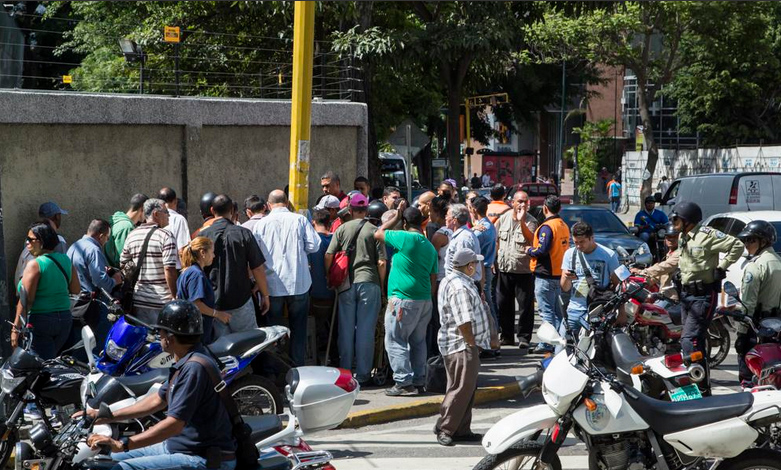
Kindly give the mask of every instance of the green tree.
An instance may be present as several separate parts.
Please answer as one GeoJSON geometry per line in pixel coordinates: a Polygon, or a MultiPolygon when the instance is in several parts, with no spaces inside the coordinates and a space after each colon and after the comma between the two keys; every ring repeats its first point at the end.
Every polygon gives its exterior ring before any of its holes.
{"type": "MultiPolygon", "coordinates": [[[[577,148],[577,158],[578,180],[577,193],[581,204],[589,204],[594,200],[597,172],[602,156],[609,146],[604,145],[609,139],[614,121],[610,119],[605,119],[597,122],[587,122],[581,127],[574,127],[572,131],[580,136],[581,141],[577,148]]],[[[574,149],[570,149],[568,152],[574,153],[574,149]]]]}

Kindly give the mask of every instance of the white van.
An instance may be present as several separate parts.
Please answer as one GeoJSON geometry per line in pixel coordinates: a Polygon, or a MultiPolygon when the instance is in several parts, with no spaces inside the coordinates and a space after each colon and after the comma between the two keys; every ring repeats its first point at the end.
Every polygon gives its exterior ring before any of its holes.
{"type": "Polygon", "coordinates": [[[714,214],[727,212],[769,210],[781,210],[781,173],[763,172],[746,172],[742,173],[715,173],[681,177],[675,180],[664,195],[657,193],[657,197],[663,209],[669,213],[676,202],[683,201],[691,201],[696,203],[701,207],[703,214],[703,220],[714,214]]]}

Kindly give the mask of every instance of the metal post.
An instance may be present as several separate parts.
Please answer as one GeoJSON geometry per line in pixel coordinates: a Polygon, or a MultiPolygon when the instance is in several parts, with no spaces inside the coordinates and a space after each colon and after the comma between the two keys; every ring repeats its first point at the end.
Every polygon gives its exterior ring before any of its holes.
{"type": "Polygon", "coordinates": [[[560,112],[558,144],[558,157],[555,170],[559,180],[559,186],[563,178],[564,144],[564,122],[566,102],[566,61],[564,61],[562,65],[562,72],[561,85],[562,89],[561,100],[561,108],[560,112]]]}
{"type": "Polygon", "coordinates": [[[469,177],[472,171],[471,166],[471,155],[469,155],[467,150],[470,146],[471,125],[469,100],[468,97],[465,101],[465,165],[466,175],[467,181],[469,181],[469,177]]]}
{"type": "Polygon", "coordinates": [[[175,63],[175,84],[176,96],[180,95],[180,70],[179,64],[180,56],[179,52],[180,48],[180,44],[178,43],[174,43],[175,63]]]}
{"type": "Polygon", "coordinates": [[[412,187],[411,168],[412,164],[411,139],[411,125],[407,125],[405,130],[406,154],[405,176],[407,185],[407,199],[410,204],[412,200],[412,187]]]}
{"type": "Polygon", "coordinates": [[[314,32],[315,1],[296,1],[294,8],[294,30],[291,122],[289,184],[289,194],[291,203],[298,212],[305,212],[308,205],[308,179],[310,160],[310,139],[314,32]]]}

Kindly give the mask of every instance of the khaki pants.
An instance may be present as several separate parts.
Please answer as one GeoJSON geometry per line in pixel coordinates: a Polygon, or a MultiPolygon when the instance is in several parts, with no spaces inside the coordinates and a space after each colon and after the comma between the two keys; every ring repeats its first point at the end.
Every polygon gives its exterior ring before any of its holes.
{"type": "Polygon", "coordinates": [[[467,347],[467,349],[443,357],[447,375],[447,390],[440,410],[441,416],[438,421],[440,430],[450,436],[458,436],[467,434],[471,432],[472,407],[476,388],[480,364],[479,357],[479,351],[477,347],[467,347]]]}

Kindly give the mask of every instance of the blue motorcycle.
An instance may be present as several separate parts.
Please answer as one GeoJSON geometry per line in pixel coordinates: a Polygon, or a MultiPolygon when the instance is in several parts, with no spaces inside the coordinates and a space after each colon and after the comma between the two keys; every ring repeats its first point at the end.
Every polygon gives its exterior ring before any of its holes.
{"type": "MultiPolygon", "coordinates": [[[[277,343],[289,336],[289,329],[283,326],[271,326],[223,336],[207,347],[220,366],[223,378],[243,415],[277,414],[282,412],[284,402],[278,387],[268,377],[253,373],[253,366],[263,373],[276,377],[284,377],[292,365],[283,353],[276,350],[277,343]]],[[[96,366],[99,371],[108,375],[128,377],[122,383],[132,382],[137,377],[139,384],[129,383],[130,387],[142,387],[152,385],[145,382],[151,377],[164,377],[160,374],[147,374],[147,372],[169,368],[174,362],[173,356],[163,351],[154,328],[135,317],[126,313],[115,303],[99,301],[108,308],[108,319],[113,322],[102,352],[97,359],[96,366]]]]}

